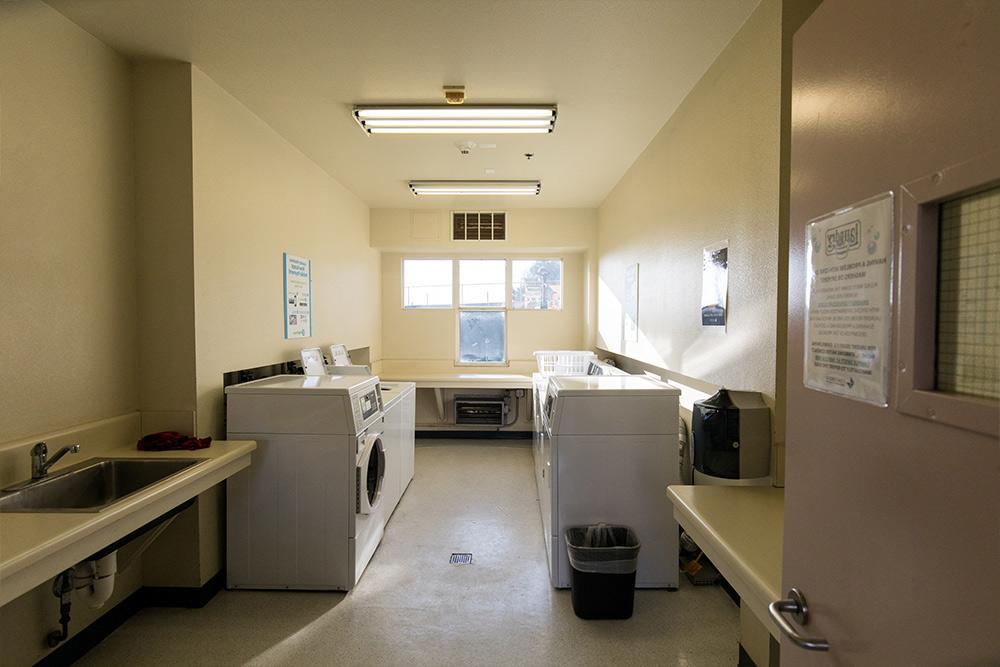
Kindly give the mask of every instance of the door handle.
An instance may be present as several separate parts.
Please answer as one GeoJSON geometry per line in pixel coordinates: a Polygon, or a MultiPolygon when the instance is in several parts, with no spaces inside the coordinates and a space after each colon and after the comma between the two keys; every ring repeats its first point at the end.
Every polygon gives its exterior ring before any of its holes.
{"type": "Polygon", "coordinates": [[[826,639],[805,637],[798,632],[786,618],[785,614],[791,614],[800,625],[804,626],[808,624],[809,618],[809,612],[805,597],[796,587],[789,590],[787,599],[776,600],[768,605],[768,611],[771,618],[782,632],[786,636],[797,646],[806,650],[821,651],[829,651],[829,644],[826,639]]]}

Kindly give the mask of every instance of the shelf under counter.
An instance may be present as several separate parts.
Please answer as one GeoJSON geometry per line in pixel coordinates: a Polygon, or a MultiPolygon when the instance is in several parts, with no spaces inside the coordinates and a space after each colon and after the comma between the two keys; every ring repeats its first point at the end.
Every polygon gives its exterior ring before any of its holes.
{"type": "Polygon", "coordinates": [[[770,618],[767,609],[769,603],[782,597],[781,584],[784,513],[784,489],[769,487],[686,485],[672,485],[667,488],[668,497],[673,505],[675,519],[696,542],[749,608],[774,637],[779,637],[778,629],[770,618]]]}

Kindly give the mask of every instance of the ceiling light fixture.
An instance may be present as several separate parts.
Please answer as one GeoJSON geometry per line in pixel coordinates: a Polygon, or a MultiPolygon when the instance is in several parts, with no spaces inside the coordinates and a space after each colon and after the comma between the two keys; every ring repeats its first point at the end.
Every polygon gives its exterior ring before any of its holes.
{"type": "Polygon", "coordinates": [[[534,196],[540,193],[541,184],[539,180],[516,181],[505,181],[481,180],[479,181],[410,181],[409,186],[414,195],[421,196],[534,196]]]}
{"type": "Polygon", "coordinates": [[[499,134],[522,133],[542,134],[553,132],[557,111],[556,105],[418,105],[364,106],[354,106],[354,118],[368,134],[412,134],[416,133],[439,134],[499,134]]]}

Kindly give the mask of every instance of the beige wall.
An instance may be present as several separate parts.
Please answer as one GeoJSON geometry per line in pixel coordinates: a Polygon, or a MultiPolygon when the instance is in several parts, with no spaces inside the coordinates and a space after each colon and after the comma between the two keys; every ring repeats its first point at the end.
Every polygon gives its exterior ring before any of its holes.
{"type": "Polygon", "coordinates": [[[593,209],[507,209],[507,237],[506,241],[476,242],[452,241],[450,237],[450,211],[443,209],[371,209],[371,246],[384,251],[409,251],[475,253],[486,254],[516,251],[551,250],[557,249],[582,251],[593,250],[596,246],[597,211],[593,209]]]}
{"type": "Polygon", "coordinates": [[[195,344],[192,181],[192,116],[191,65],[184,62],[141,61],[133,65],[136,208],[139,300],[138,306],[140,407],[144,432],[174,430],[189,433],[194,431],[195,401],[195,344]]]}
{"type": "Polygon", "coordinates": [[[369,247],[368,207],[197,68],[192,68],[193,129],[194,267],[197,363],[198,433],[222,437],[222,376],[224,372],[297,358],[301,347],[342,342],[350,348],[371,347],[376,359],[380,345],[379,253],[369,247]],[[313,337],[305,339],[283,340],[282,255],[284,251],[312,259],[313,277],[313,337]]]}
{"type": "Polygon", "coordinates": [[[128,61],[39,1],[0,2],[0,296],[4,324],[0,330],[0,442],[124,413],[137,408],[136,264],[133,201],[130,79],[128,61]]]}
{"type": "MultiPolygon", "coordinates": [[[[819,2],[815,0],[764,0],[599,209],[599,283],[598,347],[624,355],[624,365],[636,371],[650,366],[682,384],[686,403],[722,386],[761,391],[774,409],[773,481],[783,486],[785,396],[787,225],[791,36],[819,2]],[[729,323],[724,333],[700,326],[701,248],[724,239],[729,239],[729,323]],[[639,262],[639,343],[626,343],[620,338],[624,267],[639,262]]],[[[759,666],[777,661],[771,654],[767,630],[741,609],[741,641],[759,666]]]]}
{"type": "MultiPolygon", "coordinates": [[[[382,253],[382,315],[383,365],[389,367],[418,365],[429,367],[425,362],[436,362],[443,371],[454,365],[456,357],[457,316],[456,309],[402,309],[402,262],[404,258],[433,257],[453,257],[457,255],[431,255],[424,253],[382,253]]],[[[519,361],[534,363],[533,351],[544,349],[579,349],[585,345],[583,321],[587,291],[584,253],[548,252],[529,256],[563,259],[564,301],[563,310],[543,311],[507,311],[507,351],[512,364],[519,361]]],[[[528,257],[522,253],[506,253],[505,258],[528,257]]]]}
{"type": "Polygon", "coordinates": [[[777,254],[779,219],[780,8],[777,0],[763,2],[599,208],[599,288],[598,347],[668,370],[671,376],[692,378],[702,383],[762,392],[772,400],[775,393],[777,278],[777,254]],[[702,247],[727,239],[729,243],[729,324],[725,331],[700,326],[702,247]],[[639,343],[622,341],[621,324],[625,267],[639,262],[639,343]]]}
{"type": "Polygon", "coordinates": [[[533,364],[532,352],[541,349],[575,349],[592,347],[591,322],[596,306],[592,277],[596,274],[596,239],[597,217],[595,209],[507,209],[507,240],[500,242],[458,242],[450,240],[450,218],[448,210],[373,209],[371,213],[371,244],[382,251],[382,361],[386,369],[416,366],[430,370],[446,371],[453,366],[456,355],[456,326],[454,310],[404,310],[401,306],[401,267],[403,257],[467,257],[501,255],[507,258],[526,257],[561,257],[564,261],[565,299],[563,311],[510,311],[508,317],[508,354],[512,368],[533,364]]]}
{"type": "MultiPolygon", "coordinates": [[[[0,2],[0,271],[0,309],[4,314],[0,344],[0,487],[29,477],[29,449],[36,440],[45,439],[53,449],[76,441],[90,457],[134,439],[138,435],[137,328],[135,313],[137,304],[130,73],[127,61],[40,1],[0,2]]],[[[45,656],[44,635],[58,624],[58,603],[48,582],[0,609],[0,647],[3,664],[31,664],[45,656]]],[[[71,633],[78,632],[140,586],[141,567],[131,567],[120,574],[112,601],[100,611],[74,604],[71,633]]],[[[74,463],[72,456],[59,466],[74,463]]]]}

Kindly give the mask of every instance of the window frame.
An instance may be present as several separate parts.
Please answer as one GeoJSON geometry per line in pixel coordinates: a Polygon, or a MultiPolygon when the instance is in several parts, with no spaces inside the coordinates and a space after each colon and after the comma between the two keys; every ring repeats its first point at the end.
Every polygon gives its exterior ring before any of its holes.
{"type": "Polygon", "coordinates": [[[453,309],[456,305],[455,296],[455,284],[456,274],[454,268],[454,259],[449,257],[423,256],[414,257],[412,256],[405,256],[400,259],[400,306],[403,311],[422,311],[445,310],[453,309]],[[407,261],[451,261],[453,264],[451,282],[451,303],[447,305],[411,306],[406,305],[406,270],[405,266],[407,261]]]}
{"type": "Polygon", "coordinates": [[[996,437],[1000,432],[1000,404],[995,400],[940,391],[935,386],[937,308],[939,220],[940,206],[946,201],[1000,184],[1000,153],[995,152],[957,165],[950,166],[901,186],[899,226],[896,232],[899,239],[898,321],[896,335],[899,342],[895,378],[897,412],[996,437]]]}
{"type": "Polygon", "coordinates": [[[561,312],[565,307],[565,261],[563,257],[559,256],[556,257],[550,256],[543,257],[539,256],[524,256],[522,257],[512,257],[508,258],[508,274],[507,299],[510,306],[510,310],[518,312],[561,312]],[[558,308],[516,308],[513,304],[513,261],[555,261],[559,262],[560,268],[560,304],[558,308]]]}

